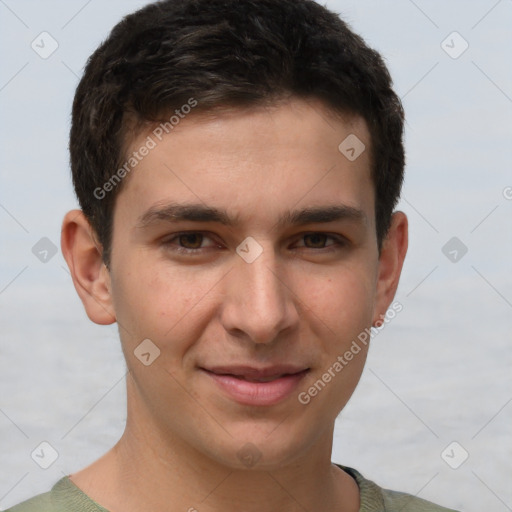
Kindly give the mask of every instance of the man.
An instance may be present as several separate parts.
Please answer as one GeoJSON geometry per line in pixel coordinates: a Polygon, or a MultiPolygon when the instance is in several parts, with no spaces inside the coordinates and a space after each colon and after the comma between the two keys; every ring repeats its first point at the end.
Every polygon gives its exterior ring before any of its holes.
{"type": "Polygon", "coordinates": [[[407,220],[403,213],[394,211],[403,178],[403,112],[382,59],[332,13],[310,0],[169,0],[149,5],[121,21],[89,60],[75,96],[70,144],[73,179],[81,209],[66,214],[62,230],[62,250],[89,318],[100,325],[117,322],[128,369],[127,388],[128,413],[125,432],[115,447],[92,465],[59,481],[51,491],[14,507],[11,511],[239,511],[439,511],[448,510],[409,495],[381,489],[355,470],[331,463],[334,422],[356,388],[366,359],[369,328],[381,326],[393,301],[407,247],[407,220]]]}

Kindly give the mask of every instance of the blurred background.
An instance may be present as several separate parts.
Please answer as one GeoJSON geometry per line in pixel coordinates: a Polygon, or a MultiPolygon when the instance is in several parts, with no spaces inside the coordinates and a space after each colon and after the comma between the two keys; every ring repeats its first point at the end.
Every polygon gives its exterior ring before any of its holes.
{"type": "MultiPolygon", "coordinates": [[[[406,112],[407,175],[400,207],[410,219],[410,247],[397,297],[404,309],[373,339],[367,366],[355,394],[337,421],[332,461],[354,467],[381,486],[404,491],[465,512],[504,512],[512,509],[512,371],[512,67],[512,0],[332,0],[325,2],[385,57],[406,112]]],[[[121,17],[149,2],[132,0],[45,0],[0,0],[0,182],[0,510],[50,488],[58,479],[89,464],[113,446],[122,433],[126,417],[124,379],[126,371],[115,326],[100,327],[87,320],[59,249],[60,223],[65,212],[77,205],[72,189],[67,150],[72,97],[87,58],[121,17]]]]}

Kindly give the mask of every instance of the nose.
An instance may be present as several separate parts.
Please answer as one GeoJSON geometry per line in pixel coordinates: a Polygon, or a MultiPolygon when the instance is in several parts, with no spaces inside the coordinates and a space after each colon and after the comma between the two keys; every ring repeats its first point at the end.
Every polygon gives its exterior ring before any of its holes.
{"type": "Polygon", "coordinates": [[[226,330],[232,335],[239,338],[247,338],[257,344],[270,344],[284,331],[290,331],[298,325],[299,315],[296,305],[296,298],[287,279],[282,265],[277,264],[275,252],[268,246],[255,261],[249,263],[236,254],[234,267],[228,274],[224,283],[225,289],[225,296],[221,312],[221,322],[226,330]]]}

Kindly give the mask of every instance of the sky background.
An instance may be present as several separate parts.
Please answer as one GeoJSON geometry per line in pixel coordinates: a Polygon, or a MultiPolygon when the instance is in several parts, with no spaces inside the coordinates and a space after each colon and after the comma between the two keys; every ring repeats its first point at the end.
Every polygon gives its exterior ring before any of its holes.
{"type": "MultiPolygon", "coordinates": [[[[466,512],[504,512],[512,509],[512,377],[512,71],[512,0],[401,0],[331,0],[325,5],[337,12],[385,58],[406,111],[407,174],[400,206],[410,220],[410,247],[396,299],[404,308],[373,341],[367,366],[355,394],[336,423],[333,461],[354,467],[381,486],[401,490],[466,512]]],[[[67,146],[72,98],[86,59],[121,17],[148,2],[131,0],[74,0],[60,1],[0,0],[0,332],[0,510],[47,489],[58,479],[91,463],[115,444],[122,433],[125,420],[124,363],[115,326],[103,327],[92,324],[86,317],[58,247],[62,216],[76,204],[70,180],[67,146]],[[55,463],[43,470],[30,455],[45,441],[59,453],[55,463]],[[40,249],[48,250],[47,261],[41,261],[40,249]]]]}

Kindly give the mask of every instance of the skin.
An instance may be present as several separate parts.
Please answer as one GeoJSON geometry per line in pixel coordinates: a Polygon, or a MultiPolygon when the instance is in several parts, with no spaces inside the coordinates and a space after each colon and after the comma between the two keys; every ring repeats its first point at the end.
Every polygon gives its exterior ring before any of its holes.
{"type": "MultiPolygon", "coordinates": [[[[299,403],[298,393],[308,389],[347,350],[357,335],[383,317],[395,294],[407,246],[407,218],[397,211],[379,256],[375,227],[374,190],[370,175],[370,136],[363,118],[334,116],[319,103],[292,99],[271,108],[227,111],[217,115],[191,114],[149,152],[126,179],[117,198],[114,215],[111,261],[108,270],[102,261],[101,248],[81,211],[66,214],[62,231],[62,250],[90,320],[102,325],[117,321],[129,373],[127,379],[128,416],[125,432],[114,448],[90,466],[70,476],[76,485],[111,512],[152,511],[261,511],[262,500],[267,512],[308,510],[353,512],[359,509],[359,491],[354,479],[331,463],[334,422],[358,383],[367,354],[364,348],[306,405],[299,403]],[[241,405],[224,393],[200,367],[211,365],[247,364],[260,367],[280,363],[294,364],[309,369],[295,391],[276,404],[267,406],[241,405]],[[193,203],[222,209],[234,220],[230,227],[214,221],[173,221],[153,212],[170,203],[193,203]],[[360,216],[346,216],[331,222],[277,223],[287,211],[342,205],[358,211],[360,216]],[[337,147],[352,132],[366,144],[366,150],[351,163],[337,147]],[[147,337],[160,349],[160,356],[147,367],[133,354],[136,347],[147,337]],[[235,250],[249,236],[255,239],[263,251],[256,260],[248,264],[235,250]],[[240,457],[249,442],[254,459],[249,467],[240,457]],[[182,231],[193,231],[197,234],[179,238],[182,231]],[[195,250],[194,254],[179,252],[180,247],[195,250]]],[[[137,135],[129,150],[140,148],[152,130],[137,135]]]]}

